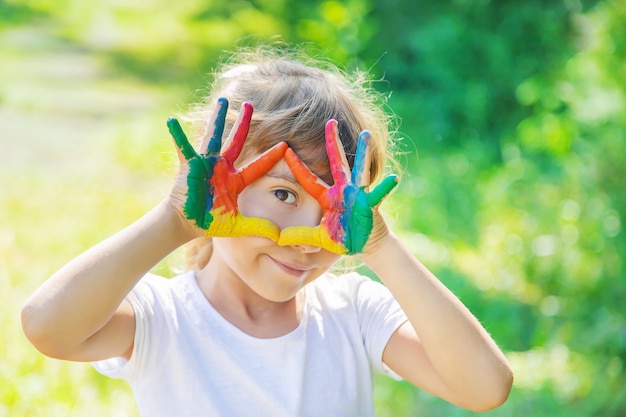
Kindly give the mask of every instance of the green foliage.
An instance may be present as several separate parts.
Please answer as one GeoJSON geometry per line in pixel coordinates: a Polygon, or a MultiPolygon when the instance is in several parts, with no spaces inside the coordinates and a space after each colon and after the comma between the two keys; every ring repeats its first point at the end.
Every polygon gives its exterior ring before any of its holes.
{"type": "Polygon", "coordinates": [[[574,45],[569,40],[573,35],[572,18],[582,11],[582,4],[578,2],[511,1],[494,3],[485,1],[409,2],[401,0],[375,1],[372,19],[378,33],[369,46],[378,53],[387,52],[380,62],[385,75],[399,96],[404,98],[400,109],[402,114],[418,116],[406,121],[412,132],[416,132],[422,147],[433,142],[446,145],[463,143],[474,138],[481,142],[492,143],[495,148],[485,147],[492,157],[498,158],[498,142],[530,111],[524,106],[520,106],[515,94],[517,87],[531,77],[536,76],[533,92],[546,101],[550,99],[542,90],[542,84],[550,84],[574,50],[574,45]]]}
{"type": "Polygon", "coordinates": [[[22,23],[27,22],[37,16],[37,14],[27,7],[10,0],[0,0],[0,30],[5,26],[12,26],[18,23],[22,23]]]}
{"type": "MultiPolygon", "coordinates": [[[[626,3],[620,0],[519,1],[453,0],[438,2],[395,0],[304,1],[268,0],[238,1],[181,0],[172,5],[158,1],[86,3],[74,0],[0,0],[0,118],[3,122],[0,158],[0,277],[2,341],[0,351],[0,415],[136,415],[128,389],[122,384],[96,375],[88,366],[43,359],[24,339],[19,328],[19,307],[29,292],[70,257],[136,218],[167,191],[174,159],[163,121],[194,100],[194,90],[204,88],[210,71],[225,50],[262,41],[301,42],[347,68],[369,69],[385,82],[376,83],[402,121],[400,131],[406,174],[387,204],[392,222],[413,251],[468,305],[503,348],[514,367],[516,384],[508,402],[487,416],[620,416],[626,406],[622,393],[626,372],[626,321],[621,304],[626,296],[626,234],[624,230],[626,207],[626,3]]],[[[473,416],[409,385],[381,378],[376,380],[376,405],[379,415],[473,416]]],[[[157,268],[166,274],[175,256],[157,268]]]]}

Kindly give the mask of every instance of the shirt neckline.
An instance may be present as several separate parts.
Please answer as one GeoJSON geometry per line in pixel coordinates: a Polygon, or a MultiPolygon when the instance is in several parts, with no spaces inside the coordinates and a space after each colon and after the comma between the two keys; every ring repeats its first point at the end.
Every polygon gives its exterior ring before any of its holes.
{"type": "Polygon", "coordinates": [[[255,345],[266,345],[281,344],[299,338],[305,331],[310,313],[311,297],[314,293],[307,289],[308,285],[304,287],[304,304],[300,321],[297,327],[291,331],[283,335],[271,338],[261,338],[253,336],[245,332],[222,316],[204,295],[196,279],[195,275],[196,271],[188,271],[179,278],[186,280],[187,291],[192,310],[197,310],[191,313],[202,320],[206,320],[217,324],[230,334],[247,343],[255,345]]]}

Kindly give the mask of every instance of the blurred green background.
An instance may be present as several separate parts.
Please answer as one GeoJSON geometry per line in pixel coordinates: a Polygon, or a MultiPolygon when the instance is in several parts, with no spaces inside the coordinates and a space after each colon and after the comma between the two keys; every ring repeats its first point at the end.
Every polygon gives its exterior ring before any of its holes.
{"type": "MultiPolygon", "coordinates": [[[[470,307],[501,346],[514,367],[516,381],[508,402],[489,416],[626,416],[626,267],[623,258],[626,253],[626,3],[622,0],[444,0],[437,2],[402,0],[295,1],[277,0],[198,0],[158,1],[0,0],[0,416],[138,416],[132,397],[125,383],[101,377],[90,366],[46,359],[30,346],[21,333],[18,310],[29,293],[72,257],[136,219],[166,194],[176,161],[164,121],[200,98],[210,70],[225,50],[266,39],[302,43],[344,67],[370,70],[401,121],[403,180],[386,207],[392,222],[414,252],[470,307]]],[[[402,383],[380,378],[375,384],[378,416],[467,416],[474,415],[402,383]]],[[[167,275],[180,261],[175,255],[156,268],[167,275]]]]}

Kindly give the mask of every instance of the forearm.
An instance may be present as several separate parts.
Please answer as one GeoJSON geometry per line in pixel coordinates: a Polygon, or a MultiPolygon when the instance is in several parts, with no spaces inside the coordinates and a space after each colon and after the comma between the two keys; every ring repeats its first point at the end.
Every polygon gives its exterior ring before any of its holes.
{"type": "Polygon", "coordinates": [[[70,349],[81,344],[107,323],[123,300],[140,278],[163,258],[189,239],[174,210],[163,202],[131,225],[83,253],[62,268],[51,277],[29,298],[24,307],[22,315],[23,326],[26,334],[40,350],[48,348],[61,350],[70,349]]]}
{"type": "Polygon", "coordinates": [[[361,259],[376,273],[389,289],[402,307],[418,337],[430,363],[450,392],[470,397],[486,392],[492,392],[508,388],[511,376],[507,361],[498,347],[479,322],[454,294],[450,291],[423,265],[409,252],[395,235],[388,234],[374,252],[362,255],[361,259]]]}

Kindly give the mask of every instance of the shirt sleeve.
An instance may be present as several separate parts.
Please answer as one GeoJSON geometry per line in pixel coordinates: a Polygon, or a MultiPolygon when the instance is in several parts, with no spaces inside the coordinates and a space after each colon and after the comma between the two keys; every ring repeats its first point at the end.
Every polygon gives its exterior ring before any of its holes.
{"type": "Polygon", "coordinates": [[[112,358],[91,363],[98,372],[110,377],[122,379],[129,381],[136,377],[140,372],[145,372],[155,368],[159,357],[164,354],[158,350],[163,348],[167,343],[160,343],[167,339],[167,315],[163,307],[167,307],[167,303],[163,303],[163,293],[159,289],[166,283],[168,279],[147,273],[136,285],[126,298],[133,308],[136,323],[133,348],[130,360],[119,357],[112,358]]]}
{"type": "Polygon", "coordinates": [[[369,278],[353,272],[349,278],[355,283],[356,305],[360,328],[365,347],[372,362],[373,367],[376,371],[387,375],[398,380],[402,378],[385,365],[382,359],[384,350],[392,335],[407,319],[404,312],[389,290],[382,284],[369,278]]]}

